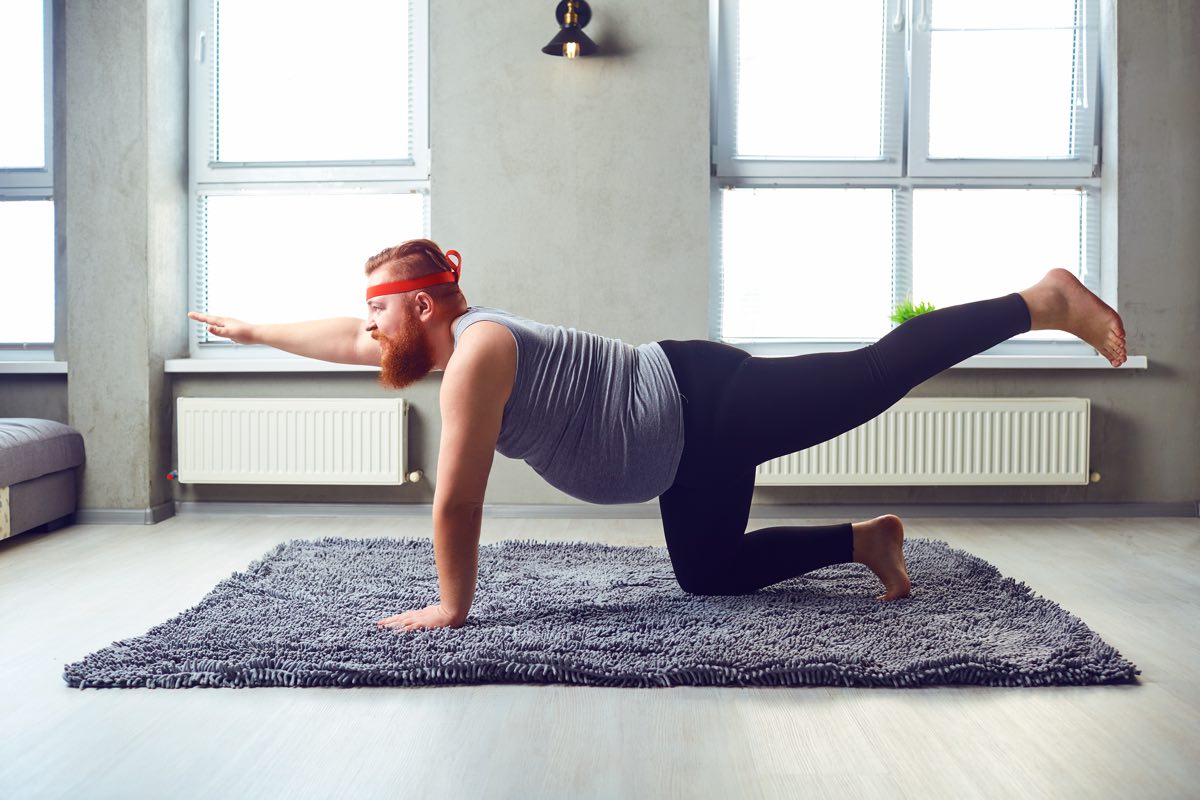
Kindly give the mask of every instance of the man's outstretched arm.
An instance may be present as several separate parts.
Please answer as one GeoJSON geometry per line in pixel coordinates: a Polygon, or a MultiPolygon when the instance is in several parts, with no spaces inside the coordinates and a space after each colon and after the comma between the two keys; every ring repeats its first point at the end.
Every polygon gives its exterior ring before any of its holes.
{"type": "Polygon", "coordinates": [[[435,556],[439,580],[440,602],[423,609],[404,612],[379,621],[381,627],[408,630],[461,626],[466,620],[476,589],[479,543],[484,496],[505,407],[513,385],[516,366],[516,346],[511,334],[496,323],[480,322],[467,328],[447,365],[440,390],[442,426],[433,514],[435,556]]]}
{"type": "Polygon", "coordinates": [[[188,317],[207,326],[210,333],[243,344],[262,344],[302,356],[330,362],[380,366],[380,347],[367,330],[365,320],[348,317],[279,324],[253,324],[232,318],[190,311],[188,317]]]}

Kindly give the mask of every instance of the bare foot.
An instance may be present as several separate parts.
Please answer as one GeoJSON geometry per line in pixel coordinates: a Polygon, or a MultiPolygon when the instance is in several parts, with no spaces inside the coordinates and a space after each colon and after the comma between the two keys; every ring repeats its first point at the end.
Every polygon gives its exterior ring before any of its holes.
{"type": "Polygon", "coordinates": [[[867,566],[878,576],[885,586],[885,593],[875,598],[881,601],[890,601],[911,596],[911,583],[908,576],[903,550],[904,530],[901,520],[894,515],[889,514],[864,522],[853,524],[853,561],[867,566]]]}
{"type": "Polygon", "coordinates": [[[1086,287],[1069,271],[1062,269],[1051,269],[1039,283],[1020,293],[1029,307],[1033,330],[1052,329],[1063,330],[1078,337],[1093,347],[1117,368],[1127,359],[1124,327],[1120,315],[1086,287]]]}

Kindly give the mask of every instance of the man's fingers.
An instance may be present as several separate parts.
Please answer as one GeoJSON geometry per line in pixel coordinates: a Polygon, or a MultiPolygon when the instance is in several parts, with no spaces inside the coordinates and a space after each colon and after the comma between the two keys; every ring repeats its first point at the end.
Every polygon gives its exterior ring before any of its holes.
{"type": "Polygon", "coordinates": [[[377,626],[383,628],[391,630],[392,629],[401,628],[408,630],[409,611],[406,613],[389,617],[377,622],[377,626]]]}
{"type": "Polygon", "coordinates": [[[207,325],[210,331],[219,335],[227,335],[223,333],[227,329],[229,320],[227,318],[196,312],[189,312],[188,317],[192,320],[207,325]]]}
{"type": "Polygon", "coordinates": [[[430,630],[438,626],[429,624],[421,619],[420,611],[408,611],[376,622],[377,627],[393,630],[398,629],[408,632],[423,630],[430,630]]]}
{"type": "Polygon", "coordinates": [[[230,337],[227,324],[228,320],[224,318],[218,317],[197,312],[189,312],[188,318],[206,325],[209,333],[227,338],[230,337]]]}
{"type": "Polygon", "coordinates": [[[199,322],[206,325],[209,333],[228,338],[226,331],[226,319],[198,312],[189,312],[188,317],[194,321],[199,322]]]}

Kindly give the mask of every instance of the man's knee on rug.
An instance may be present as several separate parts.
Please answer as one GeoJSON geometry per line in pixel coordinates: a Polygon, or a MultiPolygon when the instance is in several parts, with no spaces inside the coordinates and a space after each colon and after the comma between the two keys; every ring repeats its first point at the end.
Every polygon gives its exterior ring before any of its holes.
{"type": "Polygon", "coordinates": [[[753,593],[757,587],[749,586],[731,571],[728,561],[721,559],[711,564],[697,565],[693,564],[683,565],[672,562],[677,581],[685,593],[696,595],[739,595],[753,593]]]}

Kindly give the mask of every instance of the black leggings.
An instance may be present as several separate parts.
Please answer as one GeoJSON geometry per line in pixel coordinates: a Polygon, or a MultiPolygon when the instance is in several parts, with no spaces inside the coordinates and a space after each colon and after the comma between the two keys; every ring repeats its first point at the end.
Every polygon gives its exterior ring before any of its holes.
{"type": "Polygon", "coordinates": [[[757,464],[819,444],[859,426],[885,411],[919,384],[963,360],[1031,328],[1030,314],[1022,297],[1013,295],[950,307],[923,314],[899,326],[876,343],[854,351],[777,358],[753,357],[735,347],[708,341],[660,341],[670,362],[683,399],[685,446],[673,485],[659,499],[667,546],[679,585],[694,594],[744,594],[831,564],[853,561],[851,525],[767,528],[746,533],[757,464]]]}

